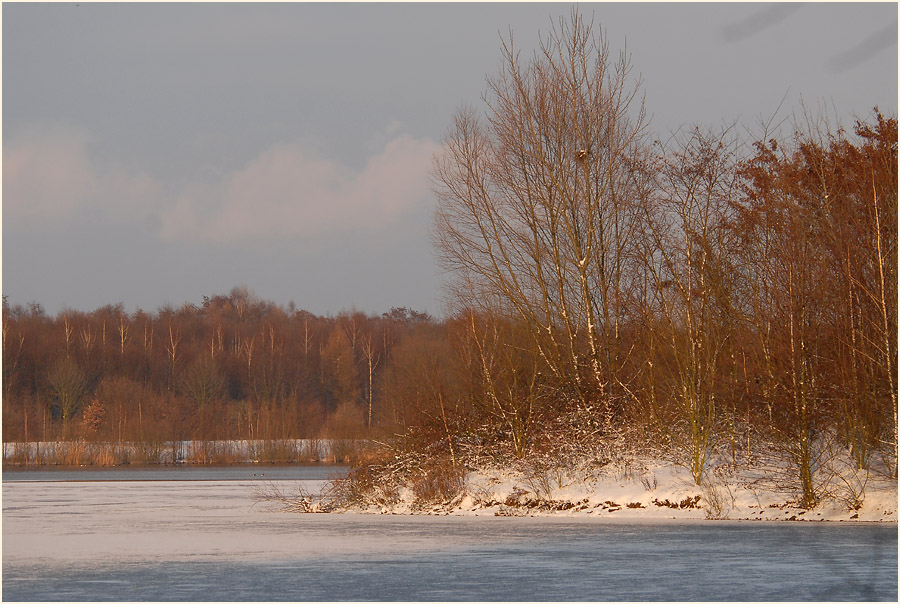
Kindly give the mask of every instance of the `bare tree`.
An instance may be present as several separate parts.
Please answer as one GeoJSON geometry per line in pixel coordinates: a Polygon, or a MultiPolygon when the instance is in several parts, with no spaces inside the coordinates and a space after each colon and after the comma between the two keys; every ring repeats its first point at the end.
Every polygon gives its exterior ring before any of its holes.
{"type": "Polygon", "coordinates": [[[732,295],[730,258],[734,247],[728,227],[730,211],[737,196],[735,169],[737,143],[728,130],[718,133],[704,132],[697,128],[687,134],[673,137],[673,148],[666,151],[656,172],[657,192],[652,203],[645,204],[648,248],[644,256],[650,283],[650,313],[657,318],[647,331],[650,344],[647,362],[651,381],[650,404],[671,408],[654,413],[677,453],[682,453],[696,483],[700,485],[712,445],[717,420],[717,388],[732,324],[732,295]]]}
{"type": "Polygon", "coordinates": [[[361,382],[350,337],[346,329],[335,323],[322,351],[323,363],[323,377],[325,386],[331,398],[331,402],[335,408],[343,403],[358,403],[361,398],[361,382]]]}
{"type": "Polygon", "coordinates": [[[47,383],[52,402],[63,424],[63,436],[67,435],[70,421],[75,415],[88,391],[88,380],[83,371],[74,360],[66,356],[61,358],[49,368],[47,379],[47,383]]]}
{"type": "Polygon", "coordinates": [[[374,373],[381,360],[381,354],[374,346],[371,332],[362,336],[361,345],[361,351],[366,362],[368,373],[366,392],[367,412],[367,427],[371,427],[372,423],[374,396],[374,373]]]}
{"type": "Polygon", "coordinates": [[[816,473],[820,461],[815,442],[823,430],[825,389],[824,365],[832,352],[827,348],[826,337],[833,319],[827,304],[831,276],[824,258],[822,233],[827,197],[805,185],[810,172],[804,154],[805,135],[799,129],[795,132],[793,144],[780,145],[774,140],[756,143],[756,154],[743,166],[742,175],[746,183],[746,199],[741,226],[742,245],[753,293],[752,321],[758,335],[763,368],[764,398],[769,410],[769,423],[795,470],[801,505],[809,509],[817,503],[816,473]]]}
{"type": "Polygon", "coordinates": [[[621,328],[628,312],[627,297],[633,277],[633,237],[639,218],[638,205],[645,181],[640,170],[644,139],[644,114],[639,82],[631,83],[628,55],[612,56],[603,35],[574,10],[569,20],[558,22],[530,61],[523,61],[511,38],[503,43],[501,72],[488,82],[486,118],[469,109],[461,109],[432,172],[440,202],[436,215],[435,239],[443,266],[457,275],[456,288],[463,302],[488,300],[527,325],[546,372],[554,377],[562,395],[573,400],[590,416],[609,420],[614,400],[627,390],[618,373],[624,356],[620,346],[621,328]]]}
{"type": "Polygon", "coordinates": [[[130,324],[126,322],[126,315],[122,314],[119,318],[119,328],[118,326],[120,349],[120,356],[124,358],[126,346],[130,338],[129,331],[130,324]]]}
{"type": "Polygon", "coordinates": [[[179,380],[180,390],[182,394],[193,402],[197,409],[203,410],[212,402],[224,396],[226,389],[226,380],[214,357],[203,354],[197,357],[193,363],[189,366],[179,380]]]}
{"type": "Polygon", "coordinates": [[[874,124],[856,122],[854,141],[843,129],[830,127],[827,122],[807,120],[809,125],[800,146],[801,155],[807,174],[804,193],[823,200],[820,214],[822,246],[834,286],[827,301],[833,315],[835,345],[829,355],[839,367],[833,388],[835,397],[842,402],[838,424],[860,470],[867,468],[874,449],[887,448],[896,465],[896,371],[897,279],[896,275],[897,153],[897,120],[883,117],[876,108],[874,124]]]}
{"type": "Polygon", "coordinates": [[[465,319],[468,324],[463,341],[469,352],[471,370],[477,377],[474,381],[476,385],[477,401],[494,423],[509,433],[515,457],[524,458],[532,445],[533,435],[540,411],[540,387],[536,365],[537,357],[527,344],[517,339],[516,329],[522,323],[503,319],[494,314],[486,314],[480,317],[471,311],[465,319]]]}
{"type": "Polygon", "coordinates": [[[74,326],[71,320],[71,311],[64,311],[63,314],[64,339],[65,345],[65,350],[67,357],[71,351],[71,346],[74,341],[75,335],[74,326]]]}
{"type": "Polygon", "coordinates": [[[168,340],[166,343],[166,354],[168,363],[169,375],[169,390],[173,390],[176,377],[176,373],[177,365],[182,356],[179,351],[179,347],[182,338],[181,329],[173,327],[171,320],[168,323],[168,340]]]}

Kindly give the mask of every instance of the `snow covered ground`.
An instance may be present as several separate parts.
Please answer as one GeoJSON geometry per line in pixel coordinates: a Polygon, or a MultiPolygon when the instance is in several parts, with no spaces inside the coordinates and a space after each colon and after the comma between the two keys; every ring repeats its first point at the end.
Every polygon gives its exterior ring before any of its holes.
{"type": "Polygon", "coordinates": [[[564,473],[515,472],[508,470],[484,470],[467,474],[465,492],[448,504],[421,507],[413,504],[414,497],[409,489],[401,489],[399,503],[390,507],[371,506],[367,512],[468,515],[592,517],[605,520],[647,521],[682,520],[770,520],[897,523],[898,496],[897,481],[874,473],[862,474],[850,472],[840,476],[831,476],[827,483],[820,484],[821,501],[813,510],[805,510],[796,505],[797,494],[784,486],[784,479],[765,472],[748,470],[711,473],[704,487],[697,486],[685,468],[657,461],[631,463],[587,478],[564,473]]]}

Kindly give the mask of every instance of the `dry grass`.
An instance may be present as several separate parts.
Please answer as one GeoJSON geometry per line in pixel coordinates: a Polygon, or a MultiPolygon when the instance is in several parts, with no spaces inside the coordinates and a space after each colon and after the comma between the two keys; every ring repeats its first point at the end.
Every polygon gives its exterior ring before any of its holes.
{"type": "Polygon", "coordinates": [[[718,485],[711,481],[706,481],[703,486],[703,493],[702,498],[705,502],[705,513],[707,519],[724,519],[728,518],[731,510],[734,506],[734,496],[728,488],[726,484],[718,485]]]}
{"type": "Polygon", "coordinates": [[[143,465],[157,465],[179,463],[203,465],[253,463],[286,464],[312,462],[355,462],[371,460],[374,446],[362,441],[337,441],[284,439],[251,441],[229,440],[166,441],[158,439],[130,442],[94,442],[79,440],[20,443],[4,443],[2,464],[20,466],[112,466],[132,464],[143,465]]]}
{"type": "Polygon", "coordinates": [[[295,441],[291,440],[268,440],[264,441],[256,441],[248,444],[247,456],[250,461],[261,463],[293,463],[299,460],[299,454],[298,447],[295,441]]]}
{"type": "Polygon", "coordinates": [[[449,458],[432,460],[413,474],[410,485],[415,498],[415,505],[426,505],[440,503],[445,503],[455,498],[465,488],[465,473],[460,467],[453,464],[449,458]]]}
{"type": "Polygon", "coordinates": [[[11,443],[10,447],[4,447],[4,456],[3,460],[4,464],[17,465],[28,465],[31,458],[27,444],[23,443],[11,443]]]}
{"type": "Polygon", "coordinates": [[[300,442],[297,453],[299,462],[317,462],[324,461],[325,457],[327,456],[325,452],[327,447],[324,441],[317,439],[305,439],[300,442]]]}
{"type": "Polygon", "coordinates": [[[372,505],[389,508],[399,502],[399,482],[388,466],[366,464],[352,469],[345,478],[333,479],[326,491],[325,495],[339,506],[344,508],[365,507],[372,505]]]}
{"type": "Polygon", "coordinates": [[[190,445],[185,458],[185,463],[192,463],[204,465],[211,465],[239,463],[245,461],[245,454],[236,446],[234,441],[191,441],[190,445]]]}
{"type": "Polygon", "coordinates": [[[288,495],[277,485],[273,482],[270,482],[265,485],[254,485],[256,501],[274,502],[280,505],[284,511],[299,513],[311,513],[325,510],[320,510],[319,504],[313,496],[301,486],[297,486],[298,490],[296,495],[288,495]]]}
{"type": "Polygon", "coordinates": [[[123,447],[114,443],[89,443],[83,440],[41,443],[17,443],[5,452],[3,463],[11,465],[43,465],[66,466],[116,466],[127,462],[127,453],[123,451],[123,447]]]}

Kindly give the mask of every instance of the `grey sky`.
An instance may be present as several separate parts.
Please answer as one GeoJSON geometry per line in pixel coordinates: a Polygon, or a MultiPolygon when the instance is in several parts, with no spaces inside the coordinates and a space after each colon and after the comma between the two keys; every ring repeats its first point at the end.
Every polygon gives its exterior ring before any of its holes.
{"type": "MultiPolygon", "coordinates": [[[[441,314],[441,277],[434,262],[428,236],[434,204],[427,175],[431,160],[460,103],[479,104],[486,76],[497,71],[500,35],[512,28],[517,45],[529,53],[553,19],[570,13],[569,3],[363,4],[82,4],[2,4],[3,150],[2,290],[12,303],[41,302],[51,314],[65,307],[87,310],[122,301],[128,311],[192,302],[244,283],[262,298],[324,314],[354,308],[376,314],[401,305],[441,314]]],[[[787,93],[780,116],[823,102],[847,124],[875,107],[897,114],[897,4],[719,4],[581,3],[581,10],[603,26],[614,50],[627,44],[635,75],[641,75],[653,129],[660,137],[686,123],[716,125],[737,120],[750,127],[771,116],[787,93]]]]}

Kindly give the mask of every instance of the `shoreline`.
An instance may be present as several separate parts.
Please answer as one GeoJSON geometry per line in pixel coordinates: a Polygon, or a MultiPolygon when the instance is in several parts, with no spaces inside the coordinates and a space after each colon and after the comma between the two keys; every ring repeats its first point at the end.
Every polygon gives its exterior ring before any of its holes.
{"type": "Polygon", "coordinates": [[[350,510],[338,512],[321,512],[325,514],[354,514],[362,516],[380,516],[461,518],[514,518],[534,520],[567,521],[577,521],[637,525],[700,524],[708,524],[790,523],[799,525],[840,524],[851,526],[859,525],[882,526],[898,525],[897,519],[858,519],[830,518],[758,517],[754,518],[734,517],[715,519],[693,516],[650,516],[608,515],[549,513],[526,513],[519,514],[487,513],[491,511],[486,509],[478,512],[430,511],[406,512],[371,510],[350,510]]]}
{"type": "Polygon", "coordinates": [[[856,512],[829,510],[824,512],[819,508],[805,510],[798,508],[783,509],[779,508],[758,510],[750,514],[733,512],[726,517],[708,518],[702,508],[676,512],[651,510],[647,508],[635,510],[624,508],[612,511],[597,504],[591,507],[577,510],[543,510],[525,506],[514,507],[503,505],[468,509],[446,506],[436,506],[425,509],[392,509],[375,506],[342,510],[308,512],[330,514],[351,514],[381,516],[484,518],[491,517],[572,520],[637,524],[704,523],[731,523],[782,522],[804,524],[833,524],[898,525],[898,519],[895,513],[884,513],[880,518],[873,514],[860,515],[856,512]]]}
{"type": "Polygon", "coordinates": [[[808,510],[792,509],[787,516],[777,514],[753,516],[740,515],[723,518],[708,518],[704,515],[692,514],[670,515],[651,515],[608,513],[595,513],[591,510],[574,512],[564,511],[536,511],[526,507],[520,508],[481,508],[477,510],[441,509],[434,509],[415,511],[380,510],[376,508],[351,510],[329,513],[347,513],[365,515],[376,515],[438,517],[494,517],[593,521],[632,524],[713,523],[754,523],[758,522],[773,523],[784,522],[804,524],[832,524],[841,523],[849,525],[863,524],[868,525],[898,525],[897,517],[869,518],[855,517],[851,514],[847,517],[823,516],[814,509],[808,510]]]}
{"type": "MultiPolygon", "coordinates": [[[[797,504],[797,494],[783,484],[784,474],[747,469],[709,474],[703,485],[696,485],[684,467],[656,460],[641,460],[637,468],[609,468],[599,474],[555,473],[551,476],[499,468],[471,471],[466,474],[462,487],[454,496],[430,501],[417,500],[411,485],[400,485],[392,494],[345,505],[315,496],[305,498],[305,512],[352,512],[376,514],[443,516],[549,517],[597,519],[603,521],[712,521],[898,524],[898,499],[897,480],[873,473],[857,474],[848,473],[819,485],[819,501],[815,507],[804,509],[797,504]]],[[[292,503],[287,497],[281,503],[292,503]]]]}

